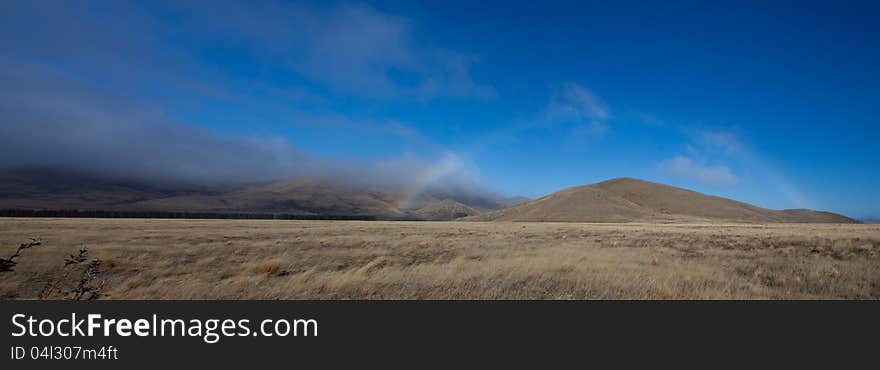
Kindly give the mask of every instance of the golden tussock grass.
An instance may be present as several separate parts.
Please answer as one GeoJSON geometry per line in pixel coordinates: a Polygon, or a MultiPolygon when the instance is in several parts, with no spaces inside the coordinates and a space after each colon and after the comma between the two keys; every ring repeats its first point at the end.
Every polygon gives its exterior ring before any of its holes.
{"type": "Polygon", "coordinates": [[[0,255],[11,253],[17,244],[32,237],[42,237],[43,246],[23,252],[14,272],[0,274],[0,298],[35,299],[66,256],[85,246],[93,257],[102,259],[105,283],[101,299],[875,299],[880,298],[880,225],[720,224],[598,224],[559,223],[390,222],[226,220],[58,219],[0,219],[0,255]]]}

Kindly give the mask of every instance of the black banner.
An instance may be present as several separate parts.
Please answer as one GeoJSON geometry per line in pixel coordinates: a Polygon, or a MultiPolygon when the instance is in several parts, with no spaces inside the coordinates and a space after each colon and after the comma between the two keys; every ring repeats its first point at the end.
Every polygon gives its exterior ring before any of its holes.
{"type": "Polygon", "coordinates": [[[834,367],[876,360],[876,335],[880,326],[877,302],[715,302],[455,301],[135,301],[65,302],[6,301],[0,303],[3,322],[3,369],[38,368],[113,368],[166,366],[235,367],[272,365],[293,368],[303,367],[382,366],[416,368],[441,365],[460,367],[479,363],[495,365],[530,365],[543,368],[550,364],[572,363],[585,367],[598,364],[631,365],[721,364],[768,365],[771,360],[780,365],[827,363],[834,367]],[[97,325],[88,336],[89,314],[97,325]],[[164,335],[159,336],[162,319],[167,323],[164,335]],[[229,334],[221,333],[225,320],[229,334]],[[183,337],[182,327],[192,331],[183,337]],[[79,320],[79,333],[72,330],[79,320]]]}

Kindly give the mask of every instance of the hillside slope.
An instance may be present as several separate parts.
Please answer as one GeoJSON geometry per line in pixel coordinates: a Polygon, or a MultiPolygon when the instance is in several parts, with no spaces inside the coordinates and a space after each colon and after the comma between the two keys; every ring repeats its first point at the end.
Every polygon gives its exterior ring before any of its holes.
{"type": "Polygon", "coordinates": [[[451,199],[445,199],[443,200],[429,202],[412,212],[414,218],[426,220],[448,220],[477,215],[482,212],[472,207],[451,199]]]}
{"type": "Polygon", "coordinates": [[[517,221],[582,222],[684,222],[717,221],[764,223],[771,222],[791,222],[856,223],[853,219],[833,213],[808,210],[771,210],[728,199],[661,184],[630,178],[618,178],[594,184],[570,188],[509,208],[470,218],[479,220],[517,221]]]}
{"type": "Polygon", "coordinates": [[[399,216],[386,195],[345,186],[328,184],[314,181],[296,181],[244,186],[235,190],[218,194],[203,194],[176,196],[147,200],[126,205],[127,208],[163,211],[168,210],[177,211],[222,212],[234,211],[239,212],[270,212],[305,215],[326,215],[371,216],[383,218],[399,216]]]}

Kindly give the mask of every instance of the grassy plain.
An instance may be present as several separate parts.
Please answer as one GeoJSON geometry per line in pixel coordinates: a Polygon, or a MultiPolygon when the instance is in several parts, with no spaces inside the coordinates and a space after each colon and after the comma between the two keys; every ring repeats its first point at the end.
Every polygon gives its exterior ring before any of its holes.
{"type": "Polygon", "coordinates": [[[37,299],[44,287],[64,273],[64,259],[85,246],[90,259],[100,259],[101,299],[880,299],[880,224],[598,224],[576,223],[307,221],[271,220],[58,219],[4,218],[0,220],[0,258],[12,254],[20,243],[39,236],[43,245],[22,251],[14,271],[0,273],[0,297],[10,299],[37,299]]]}

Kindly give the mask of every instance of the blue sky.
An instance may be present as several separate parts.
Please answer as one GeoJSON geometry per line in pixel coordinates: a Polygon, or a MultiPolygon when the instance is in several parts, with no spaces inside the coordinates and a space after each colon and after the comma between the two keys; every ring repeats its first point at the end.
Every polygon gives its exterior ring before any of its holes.
{"type": "Polygon", "coordinates": [[[540,6],[533,2],[347,2],[229,1],[128,3],[130,2],[4,2],[0,7],[0,83],[0,106],[7,165],[44,163],[143,171],[266,178],[281,174],[343,173],[350,177],[402,178],[405,182],[455,181],[482,186],[507,195],[540,196],[566,187],[626,176],[657,181],[774,208],[816,208],[859,217],[880,217],[880,170],[875,154],[880,133],[875,117],[880,104],[877,9],[872,3],[747,2],[551,2],[540,6]],[[31,153],[17,145],[35,137],[51,144],[57,154],[31,153]]]}

